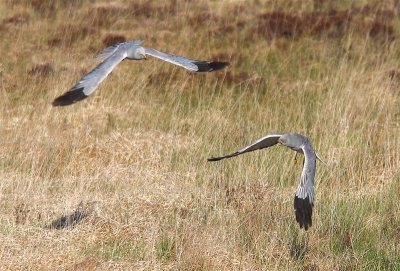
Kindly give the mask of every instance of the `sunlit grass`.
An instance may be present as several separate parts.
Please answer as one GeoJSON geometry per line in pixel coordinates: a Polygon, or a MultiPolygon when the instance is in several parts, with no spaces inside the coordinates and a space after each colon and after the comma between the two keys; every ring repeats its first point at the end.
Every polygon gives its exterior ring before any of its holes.
{"type": "Polygon", "coordinates": [[[398,21],[391,3],[338,1],[333,7],[311,1],[248,1],[179,2],[119,1],[99,3],[91,1],[7,1],[0,2],[0,26],[2,61],[0,65],[0,260],[4,269],[46,270],[50,269],[109,270],[395,270],[400,268],[399,247],[399,222],[400,110],[398,65],[400,54],[397,38],[398,21]],[[197,59],[229,60],[232,66],[223,71],[207,74],[192,74],[155,59],[122,62],[89,99],[65,108],[51,108],[51,100],[67,90],[96,64],[92,59],[104,46],[102,39],[109,33],[123,34],[128,40],[142,38],[147,46],[197,59]],[[312,226],[308,232],[299,229],[294,217],[293,198],[301,170],[301,163],[292,165],[293,152],[285,148],[277,147],[214,163],[207,163],[207,157],[232,152],[268,133],[295,132],[307,135],[326,165],[317,164],[316,199],[312,226]],[[74,226],[60,230],[48,229],[47,224],[89,202],[98,202],[98,210],[74,226]],[[265,34],[266,22],[259,19],[272,11],[278,11],[277,17],[284,21],[284,11],[299,18],[302,34],[291,33],[291,28],[282,24],[265,34]],[[322,13],[336,23],[317,31],[308,16],[331,10],[352,9],[350,24],[343,26],[343,13],[322,13]],[[368,3],[372,8],[358,13],[368,3]],[[378,24],[372,34],[371,22],[378,24]]]}

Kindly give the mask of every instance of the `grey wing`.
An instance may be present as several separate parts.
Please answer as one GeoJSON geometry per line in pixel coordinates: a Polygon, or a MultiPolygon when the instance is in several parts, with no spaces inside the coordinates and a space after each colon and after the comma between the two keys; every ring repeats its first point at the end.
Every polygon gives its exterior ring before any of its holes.
{"type": "Polygon", "coordinates": [[[268,135],[260,139],[236,152],[224,156],[218,157],[212,157],[207,160],[210,161],[218,161],[223,159],[232,157],[245,153],[265,148],[270,147],[277,144],[278,143],[278,139],[283,135],[281,134],[277,134],[273,135],[268,135]]]}
{"type": "Polygon", "coordinates": [[[98,61],[102,61],[106,59],[118,50],[121,45],[125,43],[119,43],[108,47],[101,52],[97,55],[95,56],[95,60],[98,61]]]}
{"type": "Polygon", "coordinates": [[[108,75],[126,56],[126,51],[119,51],[117,50],[109,57],[90,72],[81,78],[79,82],[74,85],[69,91],[58,97],[53,101],[52,106],[64,106],[72,104],[86,98],[95,91],[98,86],[108,75]]]}
{"type": "Polygon", "coordinates": [[[208,61],[194,60],[179,56],[169,54],[156,50],[152,48],[145,48],[146,54],[155,57],[186,69],[193,72],[208,72],[223,69],[230,64],[227,62],[216,62],[208,61]]]}
{"type": "Polygon", "coordinates": [[[304,228],[306,231],[312,224],[312,213],[314,205],[314,182],[316,167],[316,160],[317,158],[315,153],[311,146],[312,145],[307,145],[301,149],[303,149],[305,159],[302,173],[301,174],[300,183],[297,189],[295,194],[294,205],[296,220],[299,224],[300,228],[304,228]]]}

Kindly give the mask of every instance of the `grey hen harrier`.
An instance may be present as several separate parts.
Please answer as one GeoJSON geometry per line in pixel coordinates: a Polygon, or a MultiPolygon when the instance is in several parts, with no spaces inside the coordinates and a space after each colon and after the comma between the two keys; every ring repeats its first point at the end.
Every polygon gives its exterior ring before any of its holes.
{"type": "Polygon", "coordinates": [[[195,60],[190,59],[180,56],[171,55],[154,49],[141,46],[142,40],[136,40],[121,43],[108,47],[98,55],[95,59],[102,62],[90,72],[82,77],[78,83],[77,83],[67,92],[55,99],[52,104],[54,106],[64,106],[72,104],[86,98],[94,92],[99,85],[112,71],[123,59],[136,60],[146,59],[147,55],[152,56],[194,72],[208,72],[223,69],[230,64],[227,62],[218,62],[195,60]]]}
{"type": "Polygon", "coordinates": [[[314,181],[316,166],[316,159],[321,160],[315,152],[308,138],[302,135],[293,133],[289,133],[287,134],[282,134],[268,135],[262,138],[238,151],[231,154],[219,157],[213,157],[208,159],[208,161],[217,161],[223,159],[232,157],[249,152],[273,146],[279,143],[299,153],[304,154],[304,164],[300,179],[300,183],[296,191],[294,201],[294,205],[296,220],[299,223],[300,227],[306,230],[312,225],[312,211],[314,204],[314,181]]]}

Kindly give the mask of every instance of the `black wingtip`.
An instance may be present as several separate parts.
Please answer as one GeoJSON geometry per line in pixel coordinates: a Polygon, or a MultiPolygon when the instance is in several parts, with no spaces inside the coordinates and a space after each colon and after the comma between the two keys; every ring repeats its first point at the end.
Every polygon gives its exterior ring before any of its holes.
{"type": "Polygon", "coordinates": [[[82,100],[88,97],[88,96],[83,93],[83,86],[82,88],[74,89],[69,91],[65,93],[61,96],[57,97],[52,103],[53,106],[65,106],[70,105],[77,102],[82,100]]]}
{"type": "Polygon", "coordinates": [[[229,63],[227,62],[215,62],[201,61],[197,61],[199,62],[194,62],[194,63],[198,68],[197,72],[209,72],[219,70],[229,66],[229,63]]]}
{"type": "Polygon", "coordinates": [[[210,158],[209,158],[206,160],[210,162],[217,161],[224,159],[224,157],[212,157],[210,158]]]}
{"type": "Polygon", "coordinates": [[[308,228],[312,226],[312,211],[313,205],[310,201],[308,196],[304,199],[295,196],[294,203],[294,207],[295,211],[296,219],[300,226],[300,228],[305,228],[303,229],[308,230],[308,228]]]}
{"type": "Polygon", "coordinates": [[[227,155],[219,157],[213,157],[206,159],[209,161],[218,161],[226,158],[230,158],[238,155],[242,153],[240,152],[237,152],[227,155]]]}

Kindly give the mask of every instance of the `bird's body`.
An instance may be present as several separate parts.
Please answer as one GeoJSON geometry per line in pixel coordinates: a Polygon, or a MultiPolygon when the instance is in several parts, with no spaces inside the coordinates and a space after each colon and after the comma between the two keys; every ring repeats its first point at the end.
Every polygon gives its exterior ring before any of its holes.
{"type": "Polygon", "coordinates": [[[264,137],[236,152],[225,156],[209,158],[208,161],[217,161],[223,159],[228,158],[249,152],[273,146],[279,143],[299,153],[304,154],[304,164],[300,179],[300,183],[297,188],[294,200],[294,205],[296,220],[299,223],[300,227],[306,230],[312,225],[312,211],[314,204],[314,182],[316,167],[316,159],[321,160],[315,152],[308,138],[302,135],[293,133],[289,133],[287,134],[282,134],[268,135],[264,137]]]}
{"type": "Polygon", "coordinates": [[[230,63],[224,62],[215,62],[194,60],[179,56],[168,54],[154,49],[141,46],[142,40],[136,40],[121,43],[111,46],[102,51],[95,59],[102,62],[90,72],[82,77],[80,81],[73,86],[70,90],[57,98],[52,102],[53,106],[63,106],[72,104],[86,98],[94,92],[99,85],[113,70],[119,63],[125,59],[132,60],[137,60],[146,59],[147,55],[149,55],[168,62],[186,69],[193,72],[208,72],[221,69],[227,66],[230,63]]]}

